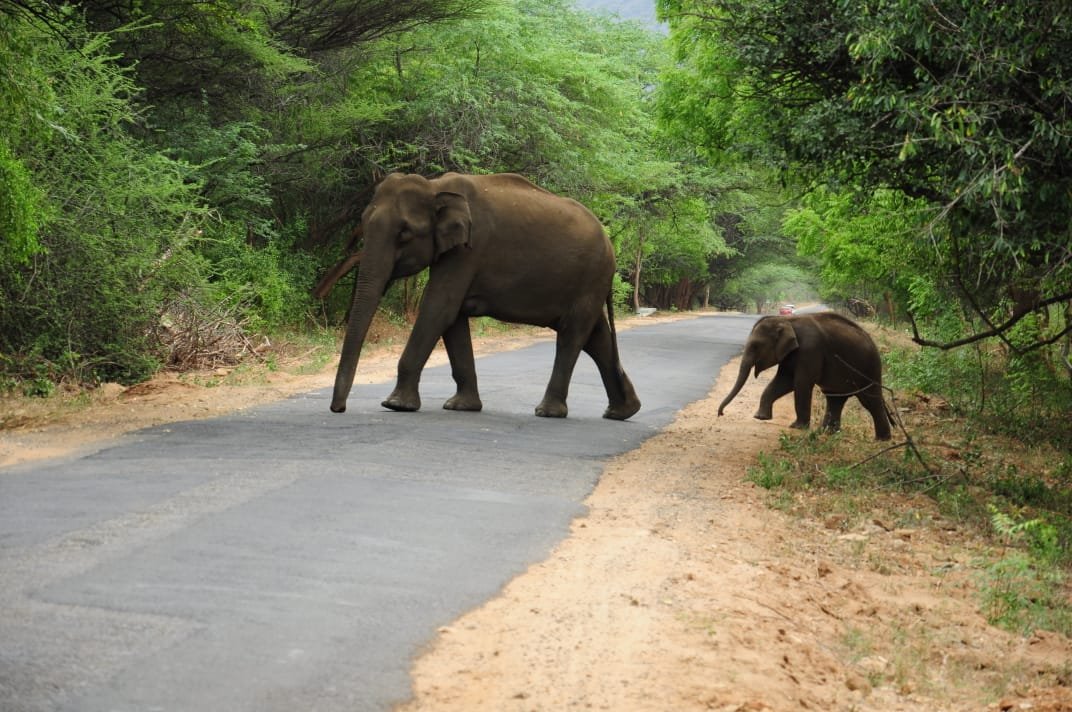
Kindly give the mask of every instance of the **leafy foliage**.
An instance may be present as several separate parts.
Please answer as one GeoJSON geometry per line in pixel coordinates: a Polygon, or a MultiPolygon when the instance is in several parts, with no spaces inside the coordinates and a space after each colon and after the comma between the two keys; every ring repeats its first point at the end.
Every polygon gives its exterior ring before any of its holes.
{"type": "Polygon", "coordinates": [[[178,164],[160,154],[144,148],[123,129],[137,118],[128,99],[135,91],[128,74],[111,62],[108,37],[85,32],[73,18],[65,24],[65,41],[22,20],[4,20],[10,43],[7,68],[19,77],[9,107],[24,111],[14,123],[25,127],[6,136],[25,169],[23,187],[40,197],[27,204],[27,223],[35,227],[32,241],[23,240],[22,259],[0,260],[0,349],[10,370],[55,375],[74,372],[85,378],[140,379],[155,369],[155,359],[147,341],[161,293],[182,279],[183,247],[203,213],[178,164]]]}
{"type": "Polygon", "coordinates": [[[912,240],[930,216],[927,207],[921,200],[912,201],[896,191],[880,190],[859,199],[847,193],[835,193],[819,187],[803,197],[800,207],[788,211],[783,223],[785,233],[795,238],[800,252],[819,259],[823,298],[839,304],[852,297],[860,297],[877,304],[890,294],[895,303],[904,305],[916,315],[928,316],[941,308],[940,284],[942,275],[934,272],[934,250],[931,243],[912,240]]]}
{"type": "MultiPolygon", "coordinates": [[[[794,179],[829,182],[835,193],[859,194],[864,213],[877,202],[905,201],[912,226],[897,242],[930,246],[931,269],[910,277],[929,282],[975,311],[984,323],[980,336],[1004,335],[1023,315],[1072,298],[1072,262],[1069,258],[1070,170],[1072,131],[1072,86],[1068,82],[1072,59],[1064,49],[1072,38],[1072,18],[1061,5],[1028,2],[976,3],[951,0],[923,5],[909,1],[845,3],[834,0],[802,4],[783,0],[662,0],[658,6],[671,23],[684,74],[703,91],[679,91],[677,122],[712,156],[730,151],[787,167],[794,179]]],[[[821,254],[843,255],[843,240],[821,254]]],[[[1036,344],[1056,337],[1048,332],[1036,344]]]]}
{"type": "MultiPolygon", "coordinates": [[[[7,237],[0,252],[4,372],[22,378],[139,380],[162,364],[195,363],[189,343],[176,358],[177,323],[185,334],[227,318],[226,333],[302,326],[315,311],[330,324],[346,314],[344,288],[321,307],[307,297],[318,271],[336,257],[332,240],[349,233],[373,185],[388,171],[521,172],[544,186],[584,201],[604,220],[623,256],[621,277],[632,283],[633,299],[686,308],[705,290],[722,286],[711,270],[735,256],[720,217],[742,205],[734,180],[707,169],[683,144],[668,142],[655,123],[655,86],[668,58],[663,36],[636,24],[578,11],[569,1],[363,0],[295,5],[214,0],[201,4],[86,0],[74,6],[0,0],[0,51],[5,81],[0,88],[0,173],[0,216],[7,237]]],[[[395,290],[398,311],[409,315],[419,301],[423,281],[417,278],[395,290]]],[[[630,291],[619,279],[618,295],[630,291]]]]}

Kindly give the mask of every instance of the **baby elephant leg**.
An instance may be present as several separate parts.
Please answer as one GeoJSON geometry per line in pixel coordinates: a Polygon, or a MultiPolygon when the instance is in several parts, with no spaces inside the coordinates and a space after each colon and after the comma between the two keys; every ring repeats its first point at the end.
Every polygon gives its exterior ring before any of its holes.
{"type": "Polygon", "coordinates": [[[800,429],[808,429],[810,426],[810,421],[813,387],[811,384],[797,384],[795,391],[795,402],[796,420],[789,427],[800,429]]]}
{"type": "Polygon", "coordinates": [[[836,431],[840,430],[841,424],[841,417],[844,406],[848,399],[848,396],[834,395],[826,395],[826,411],[822,425],[823,429],[831,431],[836,431]]]}
{"type": "Polygon", "coordinates": [[[761,394],[759,405],[753,418],[761,420],[769,420],[773,418],[772,409],[775,401],[793,390],[793,372],[780,366],[775,376],[761,394]]]}
{"type": "Polygon", "coordinates": [[[891,423],[890,416],[885,403],[880,386],[875,385],[858,395],[860,402],[869,412],[874,422],[876,440],[884,441],[891,439],[891,423]]]}

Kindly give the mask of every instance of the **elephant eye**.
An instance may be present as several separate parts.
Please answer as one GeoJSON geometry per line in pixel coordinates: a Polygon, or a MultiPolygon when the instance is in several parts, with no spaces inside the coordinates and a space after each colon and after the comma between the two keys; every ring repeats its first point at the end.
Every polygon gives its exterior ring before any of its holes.
{"type": "Polygon", "coordinates": [[[399,242],[404,243],[409,241],[413,239],[414,235],[413,231],[408,224],[403,224],[400,230],[399,235],[399,242]]]}

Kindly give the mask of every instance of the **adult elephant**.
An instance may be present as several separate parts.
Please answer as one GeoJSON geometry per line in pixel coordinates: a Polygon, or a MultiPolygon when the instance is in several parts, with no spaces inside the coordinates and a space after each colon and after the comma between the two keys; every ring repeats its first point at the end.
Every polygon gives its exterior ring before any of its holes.
{"type": "Polygon", "coordinates": [[[537,187],[517,174],[469,175],[449,173],[435,180],[412,174],[391,174],[378,185],[362,216],[364,248],[330,406],[335,413],[344,412],[365,336],[382,295],[391,281],[431,268],[414,328],[399,361],[396,387],[382,405],[397,412],[420,409],[419,376],[437,341],[443,338],[457,390],[443,405],[449,410],[481,410],[468,317],[490,316],[503,321],[549,327],[557,332],[556,352],[550,381],[535,414],[546,417],[566,417],[568,388],[579,353],[583,350],[595,360],[610,401],[603,417],[624,420],[635,414],[641,405],[620,362],[613,318],[612,281],[616,267],[612,247],[598,219],[582,205],[537,187]]]}
{"type": "Polygon", "coordinates": [[[833,431],[839,429],[843,407],[850,396],[856,396],[873,418],[876,440],[890,439],[890,418],[884,402],[881,381],[882,362],[877,347],[869,335],[852,320],[831,312],[763,317],[755,324],[745,346],[738,377],[732,390],[719,406],[718,415],[722,415],[725,407],[737,396],[752,369],[756,375],[777,364],[776,376],[763,391],[755,419],[771,420],[773,402],[793,390],[795,397],[796,420],[790,427],[807,429],[810,424],[812,393],[817,384],[826,397],[827,407],[822,426],[833,431]]]}

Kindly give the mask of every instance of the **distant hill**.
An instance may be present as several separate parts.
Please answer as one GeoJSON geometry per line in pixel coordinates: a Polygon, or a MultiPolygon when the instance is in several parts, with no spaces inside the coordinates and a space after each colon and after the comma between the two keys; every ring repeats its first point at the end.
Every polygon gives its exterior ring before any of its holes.
{"type": "Polygon", "coordinates": [[[577,0],[577,5],[582,8],[595,11],[604,11],[615,14],[624,19],[639,21],[653,28],[666,29],[657,22],[655,12],[655,0],[577,0]]]}

